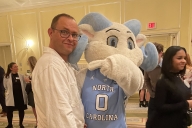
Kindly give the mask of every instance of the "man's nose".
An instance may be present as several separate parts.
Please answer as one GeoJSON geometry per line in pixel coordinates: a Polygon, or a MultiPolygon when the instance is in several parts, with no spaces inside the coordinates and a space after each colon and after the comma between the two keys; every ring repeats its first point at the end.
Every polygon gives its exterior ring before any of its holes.
{"type": "Polygon", "coordinates": [[[74,40],[72,36],[72,34],[69,34],[68,40],[69,39],[70,40],[74,40]]]}

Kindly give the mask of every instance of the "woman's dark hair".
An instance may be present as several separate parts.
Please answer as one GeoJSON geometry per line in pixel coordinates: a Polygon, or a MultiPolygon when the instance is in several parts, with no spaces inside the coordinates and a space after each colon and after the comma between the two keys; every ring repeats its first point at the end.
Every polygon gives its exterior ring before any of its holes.
{"type": "MultiPolygon", "coordinates": [[[[169,71],[173,68],[173,64],[172,60],[173,62],[173,57],[175,56],[178,51],[183,50],[184,50],[186,54],[186,49],[182,47],[178,46],[170,46],[166,51],[164,55],[162,65],[161,72],[164,76],[170,80],[172,80],[173,76],[174,76],[173,73],[172,73],[169,71]]],[[[185,74],[186,66],[185,66],[183,70],[179,71],[178,73],[182,76],[185,74]]]]}
{"type": "Polygon", "coordinates": [[[14,62],[10,62],[12,63],[8,64],[7,73],[6,71],[5,78],[9,78],[9,74],[11,73],[11,69],[9,68],[12,68],[14,64],[17,64],[14,62]]]}

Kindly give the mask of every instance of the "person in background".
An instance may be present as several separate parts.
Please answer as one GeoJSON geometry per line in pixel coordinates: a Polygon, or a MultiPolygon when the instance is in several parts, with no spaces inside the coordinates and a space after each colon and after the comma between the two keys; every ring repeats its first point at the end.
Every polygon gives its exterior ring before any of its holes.
{"type": "Polygon", "coordinates": [[[62,13],[64,14],[59,14],[53,18],[51,25],[52,26],[48,29],[48,33],[50,38],[50,42],[49,47],[44,47],[44,52],[40,59],[38,60],[34,70],[32,74],[32,87],[34,95],[36,112],[37,112],[37,116],[38,128],[84,128],[84,108],[80,97],[80,93],[78,89],[77,84],[76,78],[74,73],[74,69],[68,61],[69,54],[73,52],[77,45],[79,38],[80,38],[78,26],[75,20],[72,16],[62,13]]]}
{"type": "Polygon", "coordinates": [[[190,60],[190,56],[187,52],[186,59],[186,69],[191,69],[192,65],[191,58],[190,60]]]}
{"type": "Polygon", "coordinates": [[[158,66],[153,70],[148,72],[144,72],[144,83],[146,86],[150,96],[150,99],[148,109],[148,118],[146,124],[146,128],[151,128],[151,122],[150,122],[155,111],[154,101],[155,93],[156,84],[161,75],[161,70],[162,58],[164,46],[162,44],[158,43],[155,42],[154,45],[155,45],[158,52],[159,58],[158,66]]]}
{"type": "Polygon", "coordinates": [[[155,97],[154,99],[155,103],[155,114],[153,115],[152,124],[152,128],[187,128],[188,124],[187,111],[191,108],[192,108],[192,100],[188,100],[190,99],[190,88],[189,88],[184,84],[183,77],[185,73],[186,67],[186,51],[183,47],[177,46],[170,46],[166,51],[163,58],[162,66],[161,71],[162,75],[160,79],[158,81],[156,86],[155,97]]]}
{"type": "MultiPolygon", "coordinates": [[[[143,88],[140,90],[139,91],[140,102],[139,103],[139,107],[148,107],[149,98],[150,96],[148,91],[147,90],[146,84],[144,82],[143,88]]],[[[144,70],[140,68],[140,69],[144,75],[144,70]]]]}
{"type": "Polygon", "coordinates": [[[142,89],[139,91],[139,95],[140,99],[139,107],[148,107],[150,96],[149,92],[148,92],[146,87],[145,84],[144,84],[142,89]]]}
{"type": "MultiPolygon", "coordinates": [[[[30,77],[28,77],[24,80],[27,82],[26,89],[26,90],[28,97],[28,105],[31,106],[36,120],[36,126],[34,127],[37,127],[37,116],[35,108],[34,98],[33,94],[31,81],[32,77],[28,76],[30,77]]],[[[32,72],[33,72],[34,69],[37,62],[37,60],[34,56],[30,56],[28,59],[28,64],[32,72]]]]}
{"type": "Polygon", "coordinates": [[[5,102],[5,90],[3,84],[3,78],[5,74],[4,70],[0,65],[0,103],[2,107],[2,111],[0,113],[1,115],[2,113],[1,117],[5,117],[7,114],[5,102]]]}
{"type": "Polygon", "coordinates": [[[192,79],[192,76],[191,78],[192,74],[192,63],[190,57],[190,56],[187,52],[186,59],[186,70],[184,78],[184,82],[186,85],[187,86],[191,88],[191,92],[192,94],[192,87],[191,87],[192,81],[191,83],[192,79]]]}
{"type": "Polygon", "coordinates": [[[187,52],[186,61],[186,75],[187,73],[192,71],[192,63],[190,57],[190,56],[187,52]]]}
{"type": "Polygon", "coordinates": [[[24,128],[23,124],[24,114],[24,110],[27,109],[27,97],[25,89],[26,85],[24,78],[24,76],[20,74],[18,74],[18,67],[16,63],[12,62],[8,65],[7,71],[6,73],[3,81],[5,89],[6,102],[7,110],[7,114],[8,126],[5,128],[13,128],[12,121],[13,115],[13,111],[18,110],[19,112],[19,124],[20,128],[24,128]]]}

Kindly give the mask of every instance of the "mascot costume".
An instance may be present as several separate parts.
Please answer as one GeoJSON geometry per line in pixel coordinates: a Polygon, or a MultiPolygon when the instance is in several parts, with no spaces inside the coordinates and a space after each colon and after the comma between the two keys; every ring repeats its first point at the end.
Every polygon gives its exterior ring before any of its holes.
{"type": "Polygon", "coordinates": [[[89,13],[80,21],[79,26],[80,29],[83,34],[79,42],[77,47],[74,52],[70,55],[69,60],[70,63],[75,64],[78,62],[83,52],[84,52],[85,58],[88,63],[88,67],[79,71],[77,74],[77,79],[78,85],[80,90],[85,112],[85,123],[87,124],[87,128],[127,128],[125,114],[125,104],[130,96],[134,94],[137,91],[142,88],[144,81],[142,72],[140,71],[139,66],[144,70],[147,71],[153,70],[157,65],[158,61],[158,54],[155,46],[151,43],[146,44],[145,48],[141,46],[141,50],[137,45],[136,38],[140,31],[141,25],[139,21],[134,19],[126,22],[122,24],[109,21],[106,17],[98,13],[89,13]]]}

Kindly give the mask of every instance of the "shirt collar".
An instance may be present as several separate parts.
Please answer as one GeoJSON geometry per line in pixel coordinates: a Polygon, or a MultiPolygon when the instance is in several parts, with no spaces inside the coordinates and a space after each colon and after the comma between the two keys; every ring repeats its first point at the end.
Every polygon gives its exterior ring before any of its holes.
{"type": "Polygon", "coordinates": [[[68,62],[65,62],[65,60],[63,60],[63,58],[53,49],[49,47],[44,47],[43,50],[44,54],[45,53],[51,54],[57,57],[62,61],[69,66],[70,66],[72,65],[68,62]]]}
{"type": "Polygon", "coordinates": [[[62,57],[53,49],[49,47],[44,47],[43,49],[43,53],[48,53],[53,55],[59,58],[64,61],[62,57]]]}

